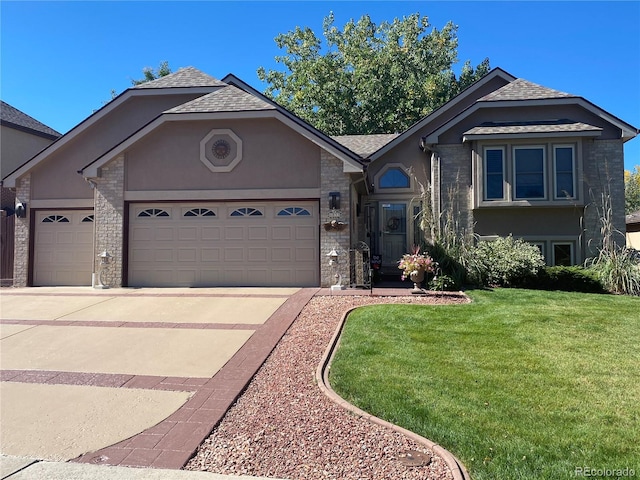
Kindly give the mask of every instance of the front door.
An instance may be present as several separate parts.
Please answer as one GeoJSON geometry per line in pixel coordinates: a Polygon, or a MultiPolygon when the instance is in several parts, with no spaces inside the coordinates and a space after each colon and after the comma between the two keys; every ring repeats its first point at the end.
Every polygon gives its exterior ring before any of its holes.
{"type": "Polygon", "coordinates": [[[384,266],[389,267],[397,266],[397,262],[401,259],[402,255],[407,252],[407,207],[406,203],[391,203],[381,202],[380,226],[381,238],[382,261],[384,266]]]}

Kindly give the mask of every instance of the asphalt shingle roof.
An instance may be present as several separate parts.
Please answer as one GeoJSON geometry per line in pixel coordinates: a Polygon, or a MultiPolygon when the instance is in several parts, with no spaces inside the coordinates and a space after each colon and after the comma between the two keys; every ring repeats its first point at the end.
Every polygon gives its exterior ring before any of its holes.
{"type": "Polygon", "coordinates": [[[56,138],[61,136],[61,134],[53,129],[5,102],[0,100],[0,120],[4,123],[8,123],[21,128],[26,129],[52,137],[56,138]]]}
{"type": "Polygon", "coordinates": [[[180,69],[173,73],[148,82],[143,83],[134,87],[139,89],[144,88],[168,88],[191,87],[208,87],[225,86],[225,83],[215,78],[208,75],[193,67],[186,67],[180,69]]]}
{"type": "Polygon", "coordinates": [[[575,95],[548,88],[520,78],[479,99],[480,102],[500,101],[511,100],[535,100],[565,98],[575,98],[575,95]]]}
{"type": "Polygon", "coordinates": [[[545,122],[536,121],[530,122],[513,122],[499,123],[487,122],[473,128],[465,132],[464,135],[476,135],[509,134],[541,133],[570,132],[595,132],[602,131],[602,128],[588,124],[569,120],[556,120],[545,122]]]}
{"type": "Polygon", "coordinates": [[[191,101],[168,110],[164,113],[203,113],[226,112],[257,111],[262,110],[276,110],[274,106],[234,86],[227,86],[191,101]]]}
{"type": "Polygon", "coordinates": [[[369,156],[396,138],[400,134],[372,134],[370,135],[352,135],[332,136],[333,139],[355,153],[365,158],[369,156]]]}

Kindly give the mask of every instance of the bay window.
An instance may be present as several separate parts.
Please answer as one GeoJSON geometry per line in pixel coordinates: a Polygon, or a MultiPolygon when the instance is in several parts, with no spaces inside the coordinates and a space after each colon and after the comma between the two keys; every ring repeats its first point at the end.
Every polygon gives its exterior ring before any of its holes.
{"type": "Polygon", "coordinates": [[[552,204],[557,205],[564,201],[578,199],[581,195],[578,182],[579,156],[579,145],[568,143],[550,143],[529,144],[522,143],[482,146],[482,162],[478,169],[478,184],[481,190],[476,197],[481,206],[507,206],[511,203],[515,205],[552,204]]]}

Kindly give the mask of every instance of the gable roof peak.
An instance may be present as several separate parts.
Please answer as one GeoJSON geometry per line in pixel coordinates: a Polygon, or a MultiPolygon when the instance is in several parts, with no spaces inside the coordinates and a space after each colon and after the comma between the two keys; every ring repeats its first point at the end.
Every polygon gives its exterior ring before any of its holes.
{"type": "Polygon", "coordinates": [[[153,88],[169,88],[192,87],[215,87],[226,86],[225,83],[193,67],[189,66],[178,69],[177,71],[167,75],[148,82],[143,83],[135,86],[134,89],[153,88]]]}
{"type": "Polygon", "coordinates": [[[576,98],[576,96],[571,94],[548,88],[521,78],[517,79],[479,99],[478,101],[483,102],[514,100],[540,100],[564,98],[576,98]]]}

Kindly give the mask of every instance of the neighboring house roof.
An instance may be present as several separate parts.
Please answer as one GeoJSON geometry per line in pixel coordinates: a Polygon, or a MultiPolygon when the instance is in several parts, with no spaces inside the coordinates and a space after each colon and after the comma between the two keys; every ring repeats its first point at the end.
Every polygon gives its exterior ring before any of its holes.
{"type": "Polygon", "coordinates": [[[360,156],[364,158],[368,158],[372,154],[399,136],[399,134],[374,134],[370,135],[349,135],[333,136],[332,138],[360,156]]]}
{"type": "Polygon", "coordinates": [[[480,102],[485,101],[526,100],[535,100],[565,98],[574,98],[577,96],[548,88],[520,78],[519,78],[497,90],[477,100],[480,102]]]}
{"type": "Polygon", "coordinates": [[[139,89],[156,88],[169,88],[192,87],[210,87],[225,86],[225,83],[200,71],[193,67],[184,67],[172,73],[154,80],[137,85],[133,88],[139,89]]]}
{"type": "Polygon", "coordinates": [[[640,225],[640,211],[638,211],[628,215],[625,216],[626,225],[640,225]]]}
{"type": "Polygon", "coordinates": [[[165,113],[196,113],[219,112],[237,112],[248,111],[275,110],[276,107],[234,86],[226,86],[226,87],[166,111],[165,113]]]}
{"type": "Polygon", "coordinates": [[[61,136],[60,133],[14,107],[3,101],[0,101],[0,118],[1,124],[13,128],[24,131],[53,140],[61,136]]]}

